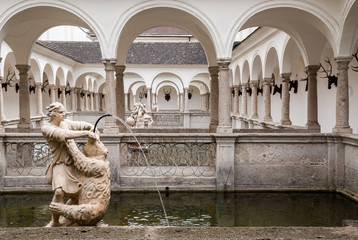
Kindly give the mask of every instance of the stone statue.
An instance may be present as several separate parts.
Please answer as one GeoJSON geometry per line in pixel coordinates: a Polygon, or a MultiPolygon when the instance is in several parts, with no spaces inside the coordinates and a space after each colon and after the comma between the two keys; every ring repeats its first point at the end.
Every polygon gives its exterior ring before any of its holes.
{"type": "MultiPolygon", "coordinates": [[[[83,137],[98,141],[98,135],[91,131],[94,125],[81,121],[72,121],[64,119],[66,111],[61,103],[55,102],[47,106],[48,114],[50,121],[44,123],[41,129],[43,135],[47,141],[51,151],[52,159],[46,170],[46,178],[49,184],[51,184],[54,191],[54,196],[52,200],[53,205],[54,203],[64,204],[64,196],[69,197],[69,199],[66,204],[70,205],[74,205],[78,204],[78,199],[82,191],[83,181],[82,173],[75,165],[72,153],[68,147],[68,141],[74,141],[72,139],[83,137]]],[[[49,227],[61,226],[64,224],[59,222],[60,215],[57,211],[53,211],[51,222],[46,226],[49,227]]]]}
{"type": "Polygon", "coordinates": [[[152,103],[152,111],[154,112],[158,112],[159,110],[159,106],[154,100],[152,103]]]}
{"type": "Polygon", "coordinates": [[[82,183],[78,198],[78,203],[75,205],[71,205],[52,202],[49,207],[52,212],[63,216],[71,222],[65,225],[79,225],[92,226],[96,225],[101,221],[105,214],[109,205],[111,188],[110,190],[110,171],[109,162],[106,158],[108,153],[107,149],[99,139],[94,140],[89,138],[84,150],[85,155],[79,150],[75,142],[72,140],[67,140],[67,148],[74,162],[74,166],[78,169],[81,174],[80,180],[82,183]]]}
{"type": "Polygon", "coordinates": [[[148,110],[144,107],[146,107],[146,105],[140,102],[134,104],[134,107],[132,111],[130,116],[126,119],[126,123],[130,126],[134,128],[147,128],[153,125],[153,121],[152,117],[148,114],[148,110]]]}

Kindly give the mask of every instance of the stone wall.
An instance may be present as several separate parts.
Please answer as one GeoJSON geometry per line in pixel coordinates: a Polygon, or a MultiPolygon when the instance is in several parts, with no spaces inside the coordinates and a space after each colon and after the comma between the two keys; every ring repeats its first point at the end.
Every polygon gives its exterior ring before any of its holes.
{"type": "MultiPolygon", "coordinates": [[[[123,150],[123,144],[131,145],[136,144],[133,137],[129,134],[107,135],[102,134],[101,139],[109,150],[108,158],[111,164],[111,173],[112,189],[116,191],[123,190],[155,190],[156,183],[161,189],[167,187],[173,190],[254,191],[260,190],[267,191],[301,190],[318,191],[338,191],[358,199],[358,137],[354,135],[316,134],[288,133],[237,133],[224,135],[220,134],[200,133],[135,133],[141,143],[170,144],[193,144],[189,146],[197,148],[196,144],[208,144],[214,155],[213,165],[202,166],[202,162],[195,166],[190,163],[180,166],[176,163],[168,166],[173,173],[169,175],[152,177],[148,174],[130,175],[124,175],[125,160],[128,156],[127,152],[123,150]],[[198,171],[205,171],[209,168],[212,175],[198,174],[198,171]],[[183,170],[192,171],[192,175],[183,175],[183,170]]],[[[8,149],[13,145],[22,146],[26,146],[25,150],[34,143],[45,144],[42,135],[37,133],[27,134],[3,133],[0,137],[0,191],[51,191],[51,186],[47,185],[43,175],[45,164],[39,164],[22,169],[13,168],[14,161],[19,161],[19,152],[10,154],[8,149]]],[[[29,163],[27,157],[33,156],[33,151],[28,154],[24,153],[22,163],[29,163]]],[[[159,170],[159,163],[155,163],[151,168],[155,171],[159,170]]],[[[208,152],[199,149],[200,154],[208,152]]],[[[78,142],[84,142],[86,139],[79,139],[78,142]]],[[[172,156],[179,157],[183,154],[176,154],[172,156]]],[[[139,167],[144,167],[143,163],[139,167]]]]}

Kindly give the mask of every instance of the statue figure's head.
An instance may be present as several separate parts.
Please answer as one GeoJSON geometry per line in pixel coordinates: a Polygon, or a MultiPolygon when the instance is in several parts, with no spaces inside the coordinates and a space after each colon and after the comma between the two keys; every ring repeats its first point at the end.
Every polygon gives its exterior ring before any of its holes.
{"type": "Polygon", "coordinates": [[[84,147],[84,153],[87,157],[99,159],[97,160],[105,160],[108,154],[108,150],[107,149],[102,142],[98,139],[91,139],[89,138],[85,146],[84,147]]]}
{"type": "Polygon", "coordinates": [[[48,115],[51,119],[54,118],[59,118],[60,121],[64,120],[65,115],[66,111],[63,105],[64,104],[62,104],[58,102],[53,102],[47,107],[46,108],[48,112],[47,113],[47,117],[48,115]]]}

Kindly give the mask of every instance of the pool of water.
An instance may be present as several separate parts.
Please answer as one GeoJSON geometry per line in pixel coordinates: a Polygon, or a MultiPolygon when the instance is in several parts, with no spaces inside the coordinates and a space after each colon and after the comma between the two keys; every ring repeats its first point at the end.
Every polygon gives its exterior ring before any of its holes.
{"type": "MultiPolygon", "coordinates": [[[[168,196],[164,192],[162,195],[170,226],[223,226],[227,227],[240,226],[342,226],[343,219],[358,219],[358,207],[357,203],[338,194],[327,193],[215,193],[172,192],[168,196]]],[[[110,206],[103,221],[109,225],[126,226],[152,226],[167,225],[159,198],[157,193],[126,193],[112,193],[110,206]]],[[[0,196],[0,227],[38,227],[45,226],[50,220],[51,216],[48,206],[52,198],[52,194],[6,194],[0,196]]]]}

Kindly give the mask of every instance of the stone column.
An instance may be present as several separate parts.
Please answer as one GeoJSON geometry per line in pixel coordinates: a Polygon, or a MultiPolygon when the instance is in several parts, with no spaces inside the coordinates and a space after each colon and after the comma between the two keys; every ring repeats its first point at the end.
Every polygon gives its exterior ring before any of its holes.
{"type": "Polygon", "coordinates": [[[281,74],[282,82],[282,95],[281,114],[281,124],[284,125],[291,125],[292,123],[290,119],[290,99],[289,88],[289,84],[291,73],[283,73],[281,74]]]}
{"type": "Polygon", "coordinates": [[[180,112],[184,112],[183,96],[183,95],[184,94],[179,92],[179,110],[180,112]]]}
{"type": "Polygon", "coordinates": [[[30,68],[30,66],[25,64],[21,65],[16,65],[17,70],[18,69],[20,77],[19,90],[19,116],[20,120],[18,126],[19,129],[29,129],[31,128],[30,115],[30,100],[29,95],[28,76],[28,72],[30,68]]]}
{"type": "Polygon", "coordinates": [[[211,97],[210,93],[205,94],[207,95],[206,103],[207,109],[207,111],[210,111],[210,95],[211,97]]]}
{"type": "Polygon", "coordinates": [[[320,126],[318,122],[318,111],[317,90],[317,72],[321,66],[317,65],[311,65],[306,67],[306,68],[308,75],[308,79],[307,110],[307,119],[306,128],[312,130],[316,132],[320,132],[320,126]]]}
{"type": "Polygon", "coordinates": [[[258,80],[251,80],[250,82],[250,86],[252,90],[251,99],[251,119],[258,119],[257,106],[257,94],[258,80]]]}
{"type": "MultiPolygon", "coordinates": [[[[116,108],[117,116],[121,118],[123,120],[125,120],[125,108],[124,103],[125,105],[124,96],[124,73],[126,66],[122,65],[117,65],[115,66],[116,78],[116,108]]],[[[124,125],[120,123],[118,126],[119,128],[119,132],[123,132],[127,130],[126,129],[124,125]]],[[[149,98],[150,98],[150,96],[146,96],[149,98]]]]}
{"type": "Polygon", "coordinates": [[[50,98],[50,103],[54,103],[56,100],[55,93],[56,95],[55,90],[55,85],[53,84],[49,84],[50,98]]]}
{"type": "Polygon", "coordinates": [[[349,125],[349,95],[348,76],[348,72],[349,66],[348,65],[353,57],[340,57],[335,59],[338,65],[338,78],[337,82],[336,101],[336,123],[333,129],[333,133],[352,133],[352,129],[349,125]]]}
{"type": "MultiPolygon", "coordinates": [[[[6,119],[4,112],[4,104],[3,95],[2,84],[1,86],[3,78],[4,77],[0,76],[0,124],[1,126],[1,121],[7,120],[6,119]]],[[[1,62],[1,57],[0,59],[0,64],[1,62]]]]}
{"type": "Polygon", "coordinates": [[[99,93],[99,111],[103,111],[103,100],[102,93],[99,93]]]}
{"type": "Polygon", "coordinates": [[[88,93],[90,94],[90,111],[94,111],[94,93],[92,92],[88,93]]]}
{"type": "Polygon", "coordinates": [[[189,108],[188,107],[189,103],[188,94],[188,88],[184,88],[184,112],[188,112],[189,108]]]}
{"type": "Polygon", "coordinates": [[[129,106],[128,108],[129,104],[128,101],[129,103],[129,98],[128,93],[125,93],[125,110],[126,112],[129,111],[129,106]]]}
{"type": "MultiPolygon", "coordinates": [[[[106,93],[105,100],[105,112],[109,114],[113,114],[116,115],[116,104],[115,106],[116,100],[114,78],[115,65],[116,61],[115,59],[103,59],[102,62],[103,63],[105,67],[106,76],[105,95],[106,93]]],[[[119,132],[119,130],[116,119],[111,117],[106,117],[105,120],[105,124],[103,132],[106,133],[114,133],[114,134],[119,132]]]]}
{"type": "Polygon", "coordinates": [[[241,116],[246,118],[248,116],[247,113],[247,93],[246,88],[247,90],[247,84],[245,83],[246,84],[241,84],[242,94],[242,112],[241,116]]]}
{"type": "Polygon", "coordinates": [[[271,110],[271,97],[270,86],[272,85],[273,79],[271,78],[264,78],[263,81],[263,86],[264,104],[264,116],[263,120],[266,121],[270,122],[272,121],[271,110]]]}
{"type": "Polygon", "coordinates": [[[200,97],[201,102],[200,100],[201,103],[200,104],[200,109],[203,111],[205,111],[205,94],[201,94],[200,97]]]}
{"type": "Polygon", "coordinates": [[[67,86],[60,86],[61,94],[60,96],[61,102],[66,110],[67,112],[66,102],[66,98],[65,87],[67,86]]]}
{"type": "Polygon", "coordinates": [[[152,110],[152,106],[151,108],[152,103],[151,92],[151,88],[147,88],[147,105],[146,107],[149,112],[153,111],[152,110]]]}
{"type": "Polygon", "coordinates": [[[81,96],[81,88],[76,88],[77,94],[77,112],[81,112],[82,111],[81,96]]]}
{"type": "Polygon", "coordinates": [[[233,106],[233,113],[236,114],[240,114],[239,111],[239,86],[234,86],[234,91],[233,106]]]}
{"type": "Polygon", "coordinates": [[[88,91],[84,91],[84,95],[85,93],[84,98],[84,111],[89,111],[88,104],[88,94],[89,92],[88,91]]]}
{"type": "Polygon", "coordinates": [[[232,133],[232,125],[230,112],[231,104],[231,97],[232,95],[230,91],[229,80],[229,69],[228,67],[230,63],[230,59],[221,59],[217,61],[217,62],[219,66],[219,98],[218,119],[218,123],[217,132],[220,133],[232,133]]]}
{"type": "MultiPolygon", "coordinates": [[[[1,71],[0,73],[0,131],[2,131],[1,129],[3,129],[1,122],[2,120],[3,122],[6,118],[4,112],[4,106],[2,86],[3,76],[1,76],[1,71]]],[[[2,60],[2,59],[0,56],[0,64],[2,60]]]]}
{"type": "Polygon", "coordinates": [[[75,104],[76,98],[76,94],[77,92],[75,88],[71,88],[71,95],[70,93],[71,99],[71,112],[75,112],[76,106],[76,102],[75,104]]]}
{"type": "Polygon", "coordinates": [[[94,103],[93,109],[94,111],[98,111],[98,93],[93,93],[94,97],[93,98],[93,105],[94,103]]]}
{"type": "Polygon", "coordinates": [[[217,66],[211,66],[210,68],[209,66],[209,71],[211,79],[210,84],[211,85],[210,90],[211,88],[210,97],[210,122],[209,131],[212,132],[216,132],[218,124],[218,104],[219,92],[218,79],[219,67],[217,66]]]}
{"type": "Polygon", "coordinates": [[[37,109],[36,115],[41,116],[43,116],[44,115],[43,110],[43,104],[42,93],[41,86],[42,88],[42,83],[35,83],[36,90],[35,88],[36,95],[37,109]]]}

